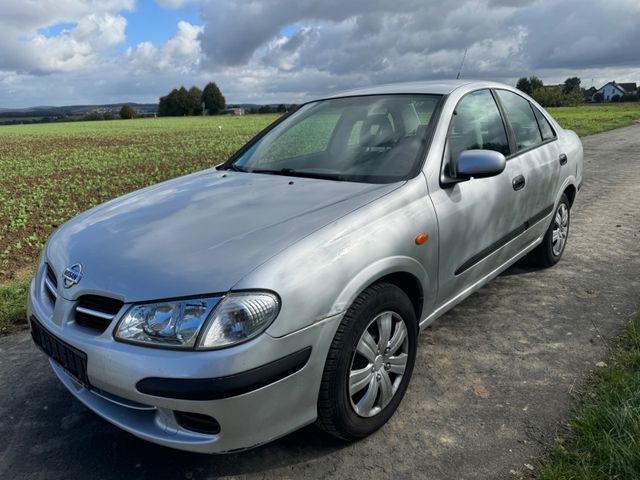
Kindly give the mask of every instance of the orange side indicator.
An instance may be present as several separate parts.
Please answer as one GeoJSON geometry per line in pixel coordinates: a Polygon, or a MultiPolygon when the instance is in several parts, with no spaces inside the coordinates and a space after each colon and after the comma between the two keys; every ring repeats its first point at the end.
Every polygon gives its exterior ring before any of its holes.
{"type": "Polygon", "coordinates": [[[425,233],[421,233],[415,238],[415,242],[417,245],[421,245],[427,242],[429,238],[429,235],[425,233]]]}

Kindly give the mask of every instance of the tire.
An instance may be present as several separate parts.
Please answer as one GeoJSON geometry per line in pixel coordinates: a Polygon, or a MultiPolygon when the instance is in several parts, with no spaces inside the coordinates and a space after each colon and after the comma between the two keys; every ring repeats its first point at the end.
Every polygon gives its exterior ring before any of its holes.
{"type": "Polygon", "coordinates": [[[339,325],[328,354],[322,378],[318,402],[318,417],[316,424],[325,431],[343,440],[354,441],[368,436],[384,425],[394,413],[404,396],[414,367],[417,345],[418,326],[413,305],[403,290],[393,284],[380,283],[367,288],[353,303],[339,325]],[[349,381],[352,372],[354,380],[351,393],[349,381]],[[383,344],[388,347],[378,352],[378,348],[383,344]],[[390,341],[385,342],[386,335],[390,341]]]}
{"type": "Polygon", "coordinates": [[[530,263],[535,266],[546,268],[555,265],[561,258],[565,249],[568,239],[570,223],[570,204],[567,196],[563,194],[556,208],[550,225],[541,244],[536,247],[529,255],[530,263]]]}

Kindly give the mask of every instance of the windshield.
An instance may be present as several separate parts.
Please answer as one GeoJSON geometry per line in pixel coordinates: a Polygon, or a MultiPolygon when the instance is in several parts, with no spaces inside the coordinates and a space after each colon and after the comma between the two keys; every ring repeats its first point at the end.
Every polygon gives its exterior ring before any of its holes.
{"type": "Polygon", "coordinates": [[[414,172],[427,140],[427,134],[441,96],[433,95],[375,95],[324,100],[307,104],[269,131],[224,168],[241,171],[373,183],[388,183],[405,179],[414,172]]]}

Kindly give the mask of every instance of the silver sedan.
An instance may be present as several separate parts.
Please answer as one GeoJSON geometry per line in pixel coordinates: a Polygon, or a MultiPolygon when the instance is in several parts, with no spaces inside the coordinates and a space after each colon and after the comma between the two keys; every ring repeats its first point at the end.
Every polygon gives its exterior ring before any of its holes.
{"type": "Polygon", "coordinates": [[[574,132],[564,129],[530,97],[506,85],[484,82],[452,81],[396,84],[353,91],[310,102],[271,125],[220,166],[137,191],[89,210],[63,225],[49,239],[30,289],[28,316],[34,341],[44,350],[56,375],[74,396],[99,415],[134,435],[166,446],[200,452],[229,452],[255,447],[310,423],[351,442],[375,432],[392,416],[404,396],[413,371],[419,331],[523,256],[543,268],[559,262],[568,238],[571,209],[582,181],[582,145],[574,132]]]}

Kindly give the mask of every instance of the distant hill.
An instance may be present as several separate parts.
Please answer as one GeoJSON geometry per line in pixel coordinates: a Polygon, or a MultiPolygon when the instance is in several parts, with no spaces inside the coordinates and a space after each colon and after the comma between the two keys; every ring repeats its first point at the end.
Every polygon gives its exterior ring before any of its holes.
{"type": "MultiPolygon", "coordinates": [[[[121,107],[126,104],[132,106],[140,116],[155,116],[158,112],[158,104],[147,104],[127,102],[109,104],[91,105],[48,106],[38,106],[22,108],[8,108],[0,107],[0,125],[39,123],[44,123],[64,121],[97,120],[117,118],[121,107]]],[[[274,113],[280,104],[259,104],[238,103],[226,105],[230,107],[240,107],[251,113],[257,112],[264,107],[269,107],[274,113]]],[[[288,109],[292,105],[286,104],[288,109]]]]}
{"type": "Polygon", "coordinates": [[[94,105],[45,106],[39,106],[14,109],[0,107],[0,124],[43,123],[48,122],[81,120],[91,116],[103,118],[110,118],[118,115],[120,110],[123,105],[127,104],[131,106],[141,115],[152,115],[158,112],[158,104],[144,104],[125,102],[121,103],[94,105]]]}
{"type": "Polygon", "coordinates": [[[143,104],[127,102],[122,102],[121,103],[92,105],[79,105],[57,106],[37,106],[22,108],[8,108],[0,107],[0,112],[5,113],[29,113],[35,111],[57,113],[66,113],[89,112],[99,110],[119,110],[123,105],[127,104],[140,111],[157,111],[159,105],[155,104],[143,104]]]}

